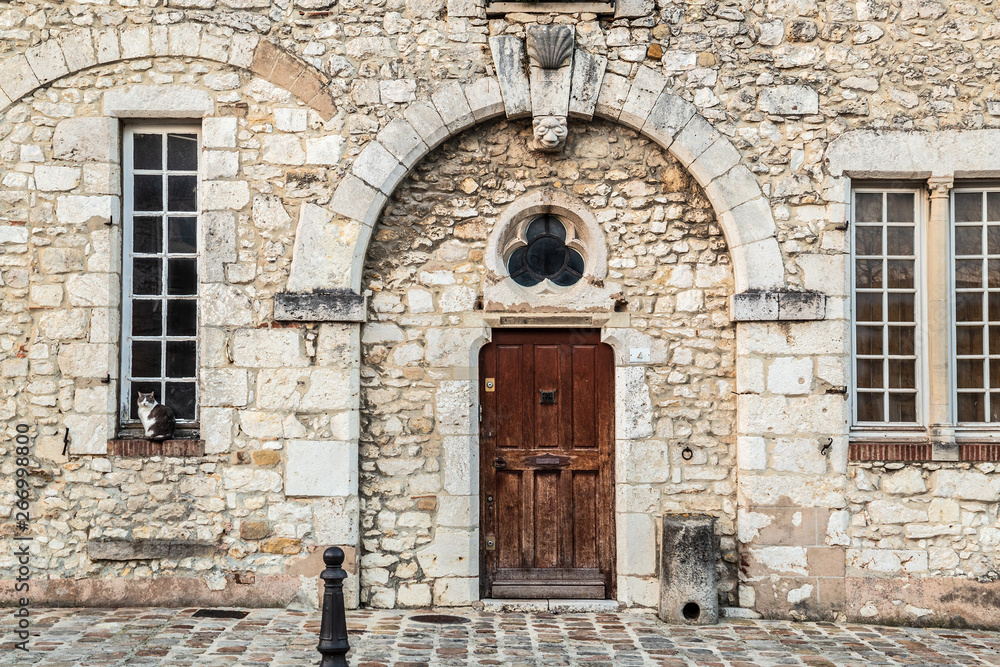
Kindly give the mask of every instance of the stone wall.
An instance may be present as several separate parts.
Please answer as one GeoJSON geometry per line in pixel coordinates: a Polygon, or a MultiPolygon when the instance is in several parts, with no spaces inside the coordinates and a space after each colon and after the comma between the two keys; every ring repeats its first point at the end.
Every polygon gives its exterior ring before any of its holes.
{"type": "MultiPolygon", "coordinates": [[[[328,195],[329,170],[340,159],[343,141],[288,92],[237,68],[190,60],[150,58],[94,68],[59,81],[8,110],[0,126],[1,214],[7,221],[2,258],[3,417],[10,433],[18,422],[37,428],[38,494],[32,529],[37,536],[36,565],[55,577],[200,576],[212,591],[233,583],[236,573],[284,574],[319,545],[355,545],[357,501],[347,479],[284,466],[290,449],[319,452],[327,463],[344,469],[357,450],[357,324],[278,326],[271,319],[273,295],[287,281],[294,238],[294,220],[303,202],[328,195]],[[119,120],[103,116],[110,107],[143,108],[146,86],[169,86],[182,105],[238,114],[200,119],[203,148],[201,297],[201,432],[207,455],[199,459],[101,457],[116,429],[120,328],[121,258],[119,120]],[[94,542],[163,540],[210,545],[190,557],[112,560],[96,555],[94,542]],[[63,454],[66,429],[71,443],[63,454]]],[[[12,499],[14,457],[4,457],[2,491],[12,499]]],[[[11,517],[13,502],[0,512],[11,517]]]]}
{"type": "Polygon", "coordinates": [[[608,242],[608,281],[621,285],[619,320],[604,331],[618,349],[617,396],[617,520],[619,528],[619,598],[630,604],[656,606],[657,515],[667,510],[715,513],[723,553],[721,593],[727,604],[735,602],[734,331],[725,307],[733,283],[725,242],[704,193],[677,162],[651,141],[604,121],[574,130],[561,156],[541,155],[528,150],[531,123],[499,121],[451,139],[420,164],[394,196],[375,232],[367,263],[365,286],[372,292],[367,324],[363,329],[361,476],[362,512],[362,600],[374,606],[448,604],[476,598],[478,567],[469,559],[478,553],[478,424],[475,418],[478,349],[485,341],[483,296],[488,277],[483,256],[505,204],[544,186],[563,190],[595,215],[608,242]],[[629,364],[627,346],[651,348],[650,364],[629,364]],[[689,462],[680,457],[686,445],[694,452],[689,462]]]}
{"type": "Polygon", "coordinates": [[[907,464],[897,471],[849,463],[848,176],[925,178],[933,172],[1000,179],[992,153],[955,147],[990,145],[1000,115],[995,68],[1000,15],[990,2],[758,0],[686,3],[618,0],[615,16],[514,14],[489,18],[475,0],[92,0],[63,3],[17,0],[0,7],[0,418],[4,434],[0,510],[6,539],[13,495],[9,441],[16,423],[29,423],[37,437],[35,554],[49,578],[121,576],[142,582],[153,571],[203,579],[214,588],[248,570],[291,577],[316,568],[291,562],[323,544],[365,542],[365,601],[378,606],[469,600],[475,568],[440,560],[445,551],[463,558],[476,552],[472,422],[475,351],[487,335],[476,301],[482,284],[484,236],[519,189],[559,183],[602,215],[612,273],[629,305],[605,329],[620,358],[631,344],[652,347],[650,364],[618,363],[619,423],[619,433],[620,590],[625,603],[648,605],[655,600],[655,541],[630,539],[653,530],[662,511],[703,510],[720,515],[724,599],[769,615],[951,623],[962,614],[986,624],[999,558],[996,542],[999,473],[992,464],[907,464]],[[628,84],[648,70],[665,76],[666,90],[693,104],[719,151],[752,172],[776,228],[783,288],[827,294],[824,321],[728,323],[724,301],[740,280],[719,232],[740,230],[733,212],[713,209],[705,194],[664,151],[622,128],[571,118],[567,160],[528,154],[526,123],[501,123],[457,137],[419,166],[393,200],[375,239],[364,283],[372,292],[364,345],[358,323],[279,325],[271,318],[276,291],[350,286],[367,254],[363,225],[335,214],[334,192],[352,170],[374,178],[359,153],[405,113],[418,114],[449,84],[495,75],[488,37],[522,34],[534,22],[573,24],[578,48],[608,57],[607,72],[628,84]],[[119,296],[120,119],[153,117],[201,122],[204,143],[205,245],[202,322],[203,460],[135,460],[100,456],[115,427],[119,296]],[[177,560],[92,562],[86,540],[146,537],[210,542],[219,552],[177,560]],[[630,469],[629,457],[663,456],[667,464],[653,471],[630,469]],[[943,139],[923,151],[908,149],[924,131],[943,139]],[[692,444],[692,461],[677,461],[677,441],[692,444]],[[69,457],[61,455],[65,427],[72,432],[69,457]],[[359,399],[366,413],[360,455],[359,399]],[[364,510],[357,497],[359,456],[364,510]]]}

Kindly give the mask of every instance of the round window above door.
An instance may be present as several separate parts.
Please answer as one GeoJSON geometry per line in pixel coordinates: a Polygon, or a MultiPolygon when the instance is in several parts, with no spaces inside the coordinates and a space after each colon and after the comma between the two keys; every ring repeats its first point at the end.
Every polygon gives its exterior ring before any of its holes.
{"type": "Polygon", "coordinates": [[[584,276],[585,262],[583,255],[567,243],[567,226],[556,216],[548,214],[539,216],[530,221],[521,234],[512,241],[506,263],[508,274],[519,286],[532,287],[548,280],[559,287],[569,287],[576,283],[584,276]]]}

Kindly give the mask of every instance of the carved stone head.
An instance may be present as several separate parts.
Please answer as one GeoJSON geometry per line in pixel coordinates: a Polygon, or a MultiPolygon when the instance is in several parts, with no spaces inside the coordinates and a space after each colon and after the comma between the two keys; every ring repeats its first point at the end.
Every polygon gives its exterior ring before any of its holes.
{"type": "Polygon", "coordinates": [[[533,119],[534,135],[533,149],[543,151],[555,151],[561,148],[568,134],[567,120],[565,116],[541,116],[533,119]]]}

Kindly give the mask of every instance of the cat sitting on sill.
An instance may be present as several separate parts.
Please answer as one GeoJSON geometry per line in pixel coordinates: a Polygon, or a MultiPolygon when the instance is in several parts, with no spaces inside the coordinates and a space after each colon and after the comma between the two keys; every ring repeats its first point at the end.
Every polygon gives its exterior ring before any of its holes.
{"type": "Polygon", "coordinates": [[[167,406],[157,402],[153,392],[147,393],[138,392],[137,411],[147,439],[154,441],[163,441],[173,438],[175,427],[175,417],[172,409],[167,406]]]}

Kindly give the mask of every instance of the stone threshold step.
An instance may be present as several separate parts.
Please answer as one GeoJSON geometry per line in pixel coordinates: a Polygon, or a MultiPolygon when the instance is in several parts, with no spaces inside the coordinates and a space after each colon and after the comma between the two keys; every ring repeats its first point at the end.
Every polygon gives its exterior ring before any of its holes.
{"type": "Polygon", "coordinates": [[[504,612],[540,612],[549,611],[555,613],[601,613],[618,612],[621,604],[615,600],[557,599],[484,599],[472,606],[476,607],[481,603],[483,611],[504,612]]]}

